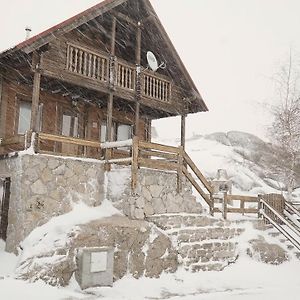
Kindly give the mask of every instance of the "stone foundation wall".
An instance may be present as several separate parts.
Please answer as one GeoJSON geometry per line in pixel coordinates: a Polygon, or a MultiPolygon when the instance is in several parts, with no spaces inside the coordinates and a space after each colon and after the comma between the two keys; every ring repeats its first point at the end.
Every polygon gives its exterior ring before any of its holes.
{"type": "Polygon", "coordinates": [[[130,187],[131,181],[130,168],[118,168],[111,171],[108,175],[108,187],[107,196],[109,200],[113,201],[115,206],[124,212],[128,216],[133,219],[144,219],[153,215],[169,213],[179,213],[183,212],[192,213],[201,213],[202,209],[201,204],[196,202],[196,198],[192,194],[192,185],[183,177],[182,190],[181,194],[177,192],[177,177],[176,173],[170,173],[161,171],[145,169],[140,169],[138,172],[138,183],[135,195],[132,195],[130,187]]]}
{"type": "Polygon", "coordinates": [[[0,160],[0,174],[11,177],[11,191],[9,213],[8,237],[6,246],[8,251],[14,251],[18,244],[22,240],[36,227],[45,223],[54,216],[60,215],[69,212],[72,207],[72,202],[76,202],[81,201],[90,206],[97,206],[101,204],[104,196],[104,170],[102,162],[87,160],[80,160],[43,155],[24,155],[18,157],[0,160]]]}

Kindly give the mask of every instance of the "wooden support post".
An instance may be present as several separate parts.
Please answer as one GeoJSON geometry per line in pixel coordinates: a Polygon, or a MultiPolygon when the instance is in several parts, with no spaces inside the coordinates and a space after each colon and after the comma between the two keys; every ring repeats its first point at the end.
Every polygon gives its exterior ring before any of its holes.
{"type": "MultiPolygon", "coordinates": [[[[107,118],[106,137],[106,141],[111,142],[113,141],[113,121],[112,117],[113,111],[113,93],[110,93],[109,96],[107,110],[107,118]]],[[[105,154],[105,158],[107,161],[111,159],[112,157],[112,149],[106,149],[105,154]]],[[[110,165],[108,164],[106,164],[106,171],[109,171],[110,169],[110,165]]]]}
{"type": "Polygon", "coordinates": [[[139,136],[139,130],[140,112],[140,108],[141,88],[141,25],[142,24],[138,23],[136,41],[136,76],[135,99],[136,101],[135,116],[134,136],[139,136]]]}
{"type": "Polygon", "coordinates": [[[245,213],[245,201],[244,200],[240,200],[240,208],[243,216],[245,213]]]}
{"type": "Polygon", "coordinates": [[[184,151],[182,146],[179,146],[178,149],[177,167],[177,192],[180,193],[182,192],[182,186],[183,168],[183,151],[184,151]]]}
{"type": "Polygon", "coordinates": [[[1,74],[0,76],[0,137],[4,137],[5,136],[5,132],[6,114],[6,103],[3,98],[3,78],[1,74]]]}
{"type": "Polygon", "coordinates": [[[212,193],[210,193],[210,213],[213,217],[214,215],[214,198],[212,193]]]}
{"type": "Polygon", "coordinates": [[[184,114],[185,115],[181,115],[181,145],[185,151],[185,145],[186,129],[186,115],[184,114]]]}
{"type": "Polygon", "coordinates": [[[40,87],[41,75],[39,71],[35,71],[34,74],[33,86],[32,101],[31,114],[31,118],[30,129],[34,132],[38,132],[39,130],[38,117],[39,105],[40,91],[40,87]]]}
{"type": "Polygon", "coordinates": [[[115,53],[115,48],[116,32],[116,17],[113,17],[112,22],[111,40],[111,55],[113,55],[114,57],[115,53]]]}
{"type": "Polygon", "coordinates": [[[223,217],[225,221],[227,218],[227,201],[228,203],[227,198],[227,193],[226,191],[223,195],[223,217]]]}
{"type": "Polygon", "coordinates": [[[258,195],[258,218],[260,219],[262,215],[261,214],[262,204],[261,203],[262,195],[258,195]]]}
{"type": "Polygon", "coordinates": [[[139,138],[136,136],[133,137],[132,146],[132,161],[131,170],[132,168],[131,175],[131,182],[132,194],[135,194],[136,192],[138,177],[138,166],[139,148],[139,138]]]}

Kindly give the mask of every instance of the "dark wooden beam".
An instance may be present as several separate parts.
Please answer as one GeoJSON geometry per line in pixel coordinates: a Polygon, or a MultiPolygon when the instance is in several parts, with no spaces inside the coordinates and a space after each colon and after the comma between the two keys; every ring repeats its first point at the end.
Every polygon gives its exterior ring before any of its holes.
{"type": "Polygon", "coordinates": [[[141,90],[141,44],[142,36],[141,25],[142,24],[138,23],[136,39],[136,73],[137,75],[136,82],[135,99],[136,103],[135,114],[135,118],[134,135],[137,136],[139,135],[139,130],[140,110],[141,90]]]}
{"type": "Polygon", "coordinates": [[[6,104],[3,98],[3,78],[1,74],[0,76],[0,137],[4,137],[5,133],[5,126],[6,108],[6,104]]]}
{"type": "Polygon", "coordinates": [[[40,96],[40,92],[41,74],[39,69],[40,57],[37,53],[33,53],[32,64],[32,68],[34,72],[33,87],[32,98],[31,115],[31,119],[30,128],[33,132],[37,132],[39,129],[38,118],[39,102],[40,96]]]}
{"type": "Polygon", "coordinates": [[[120,20],[122,20],[135,27],[139,26],[138,25],[138,23],[134,20],[128,16],[120,12],[113,12],[112,14],[117,18],[120,20]]]}
{"type": "Polygon", "coordinates": [[[186,115],[181,115],[181,145],[185,151],[185,145],[186,129],[186,115]]]}

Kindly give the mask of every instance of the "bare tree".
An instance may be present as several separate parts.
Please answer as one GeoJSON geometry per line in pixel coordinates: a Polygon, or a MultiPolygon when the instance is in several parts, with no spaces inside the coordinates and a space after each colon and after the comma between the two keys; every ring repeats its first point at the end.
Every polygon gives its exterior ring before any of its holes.
{"type": "Polygon", "coordinates": [[[278,158],[276,162],[273,166],[279,178],[286,186],[290,197],[291,193],[296,186],[296,179],[299,175],[300,147],[300,65],[295,56],[293,56],[291,50],[286,63],[283,64],[274,78],[276,87],[276,100],[273,106],[272,111],[274,118],[270,131],[270,135],[271,141],[274,145],[278,155],[276,155],[278,158]]]}

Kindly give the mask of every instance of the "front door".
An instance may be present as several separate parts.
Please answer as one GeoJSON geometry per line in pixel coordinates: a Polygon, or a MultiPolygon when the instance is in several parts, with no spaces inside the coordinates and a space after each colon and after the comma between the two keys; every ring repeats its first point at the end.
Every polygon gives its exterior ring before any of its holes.
{"type": "Polygon", "coordinates": [[[0,239],[2,239],[6,241],[7,234],[8,220],[9,202],[10,196],[10,182],[11,184],[10,178],[3,178],[5,179],[0,179],[0,186],[1,184],[0,191],[0,239]]]}
{"type": "MultiPolygon", "coordinates": [[[[77,115],[70,112],[65,111],[62,116],[62,130],[61,134],[64,136],[71,137],[78,137],[79,131],[79,122],[78,117],[77,115]]],[[[62,153],[72,155],[77,155],[78,153],[78,146],[73,144],[66,143],[62,143],[62,153]]]]}

